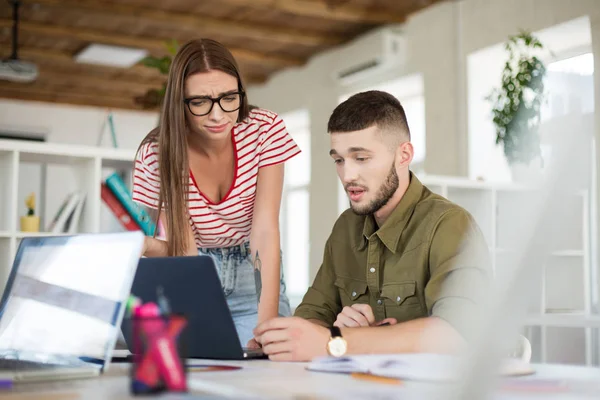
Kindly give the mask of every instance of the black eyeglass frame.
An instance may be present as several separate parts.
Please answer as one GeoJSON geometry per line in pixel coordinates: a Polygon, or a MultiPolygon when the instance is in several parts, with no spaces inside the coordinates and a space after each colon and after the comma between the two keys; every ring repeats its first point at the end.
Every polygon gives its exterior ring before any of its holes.
{"type": "Polygon", "coordinates": [[[185,103],[190,113],[196,116],[204,116],[210,114],[213,108],[215,103],[218,103],[223,112],[233,112],[238,110],[242,107],[242,103],[245,95],[245,91],[239,90],[235,92],[224,93],[220,96],[216,98],[205,96],[196,96],[184,99],[184,103],[185,103]],[[190,102],[194,100],[200,100],[198,99],[207,100],[211,100],[211,105],[208,112],[201,114],[197,114],[193,112],[190,106],[190,102]],[[229,111],[225,110],[220,102],[223,98],[234,95],[240,95],[240,100],[238,108],[229,111]]]}

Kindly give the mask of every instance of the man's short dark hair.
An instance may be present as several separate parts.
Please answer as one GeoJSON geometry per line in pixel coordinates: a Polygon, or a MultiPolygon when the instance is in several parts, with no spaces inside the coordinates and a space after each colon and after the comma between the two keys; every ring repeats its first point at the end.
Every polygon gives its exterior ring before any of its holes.
{"type": "Polygon", "coordinates": [[[400,136],[406,136],[403,138],[410,141],[410,133],[404,109],[398,99],[386,92],[374,90],[356,93],[337,106],[330,117],[328,124],[328,132],[349,132],[362,130],[370,127],[376,125],[383,130],[396,133],[400,136]]]}

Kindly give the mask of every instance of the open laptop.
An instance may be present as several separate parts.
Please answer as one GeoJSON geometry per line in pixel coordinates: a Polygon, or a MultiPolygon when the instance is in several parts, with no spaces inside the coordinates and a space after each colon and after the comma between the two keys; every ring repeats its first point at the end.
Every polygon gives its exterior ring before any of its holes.
{"type": "MultiPolygon", "coordinates": [[[[589,139],[585,136],[587,132],[575,124],[570,131],[555,138],[552,144],[552,155],[550,161],[546,160],[546,170],[543,175],[525,185],[530,192],[510,214],[503,216],[502,223],[511,228],[513,232],[504,245],[511,251],[496,264],[496,271],[503,271],[495,279],[488,301],[479,314],[469,311],[468,328],[473,337],[460,365],[462,372],[460,381],[450,391],[448,385],[436,385],[429,390],[424,386],[418,388],[411,398],[432,398],[448,400],[495,398],[512,399],[537,398],[535,389],[524,391],[498,393],[499,367],[501,358],[521,328],[527,325],[526,318],[536,287],[544,277],[545,260],[563,236],[562,232],[572,214],[568,212],[574,194],[582,189],[580,178],[587,168],[596,168],[593,162],[590,167],[583,162],[589,149],[589,139]]],[[[596,389],[582,380],[572,379],[568,373],[559,380],[568,379],[568,398],[589,398],[596,389]]]]}
{"type": "MultiPolygon", "coordinates": [[[[240,360],[256,358],[266,358],[261,349],[248,349],[242,347],[231,313],[226,301],[214,262],[210,256],[195,256],[142,258],[139,263],[130,294],[137,296],[144,302],[152,301],[157,302],[157,293],[159,286],[169,302],[172,312],[187,316],[188,323],[183,335],[185,342],[186,358],[196,358],[230,360],[240,360]]],[[[123,334],[129,349],[132,349],[131,326],[130,322],[126,317],[122,324],[123,334]]]]}
{"type": "Polygon", "coordinates": [[[145,238],[141,232],[117,233],[43,237],[26,237],[21,240],[14,261],[0,304],[0,378],[26,382],[98,376],[108,369],[133,279],[145,238]]]}

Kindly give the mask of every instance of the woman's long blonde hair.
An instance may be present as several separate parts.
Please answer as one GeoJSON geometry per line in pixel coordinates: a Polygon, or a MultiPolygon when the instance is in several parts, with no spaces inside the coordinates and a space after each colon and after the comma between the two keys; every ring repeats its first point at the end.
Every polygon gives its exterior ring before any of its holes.
{"type": "Polygon", "coordinates": [[[169,256],[184,255],[186,251],[189,220],[188,200],[189,170],[186,136],[189,130],[185,112],[184,96],[186,79],[193,74],[215,70],[219,70],[237,78],[239,90],[243,93],[237,123],[243,120],[249,115],[249,107],[245,92],[245,87],[236,62],[229,50],[218,42],[210,39],[200,39],[190,41],[181,47],[173,59],[169,72],[166,90],[161,110],[159,126],[151,131],[140,144],[140,148],[147,143],[158,142],[158,152],[160,187],[157,221],[163,209],[166,219],[167,229],[166,236],[169,256]]]}

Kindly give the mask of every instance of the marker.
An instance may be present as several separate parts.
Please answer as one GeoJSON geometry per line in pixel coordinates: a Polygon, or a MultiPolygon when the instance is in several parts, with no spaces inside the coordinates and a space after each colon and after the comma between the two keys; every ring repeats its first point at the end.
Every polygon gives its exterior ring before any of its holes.
{"type": "Polygon", "coordinates": [[[129,317],[134,314],[136,309],[140,306],[141,306],[141,301],[138,297],[131,295],[130,295],[127,301],[126,306],[126,313],[129,317]]]}
{"type": "Polygon", "coordinates": [[[366,373],[351,373],[351,377],[357,379],[370,381],[378,383],[383,383],[387,384],[400,385],[402,384],[402,381],[396,378],[392,378],[374,375],[366,373]]]}

